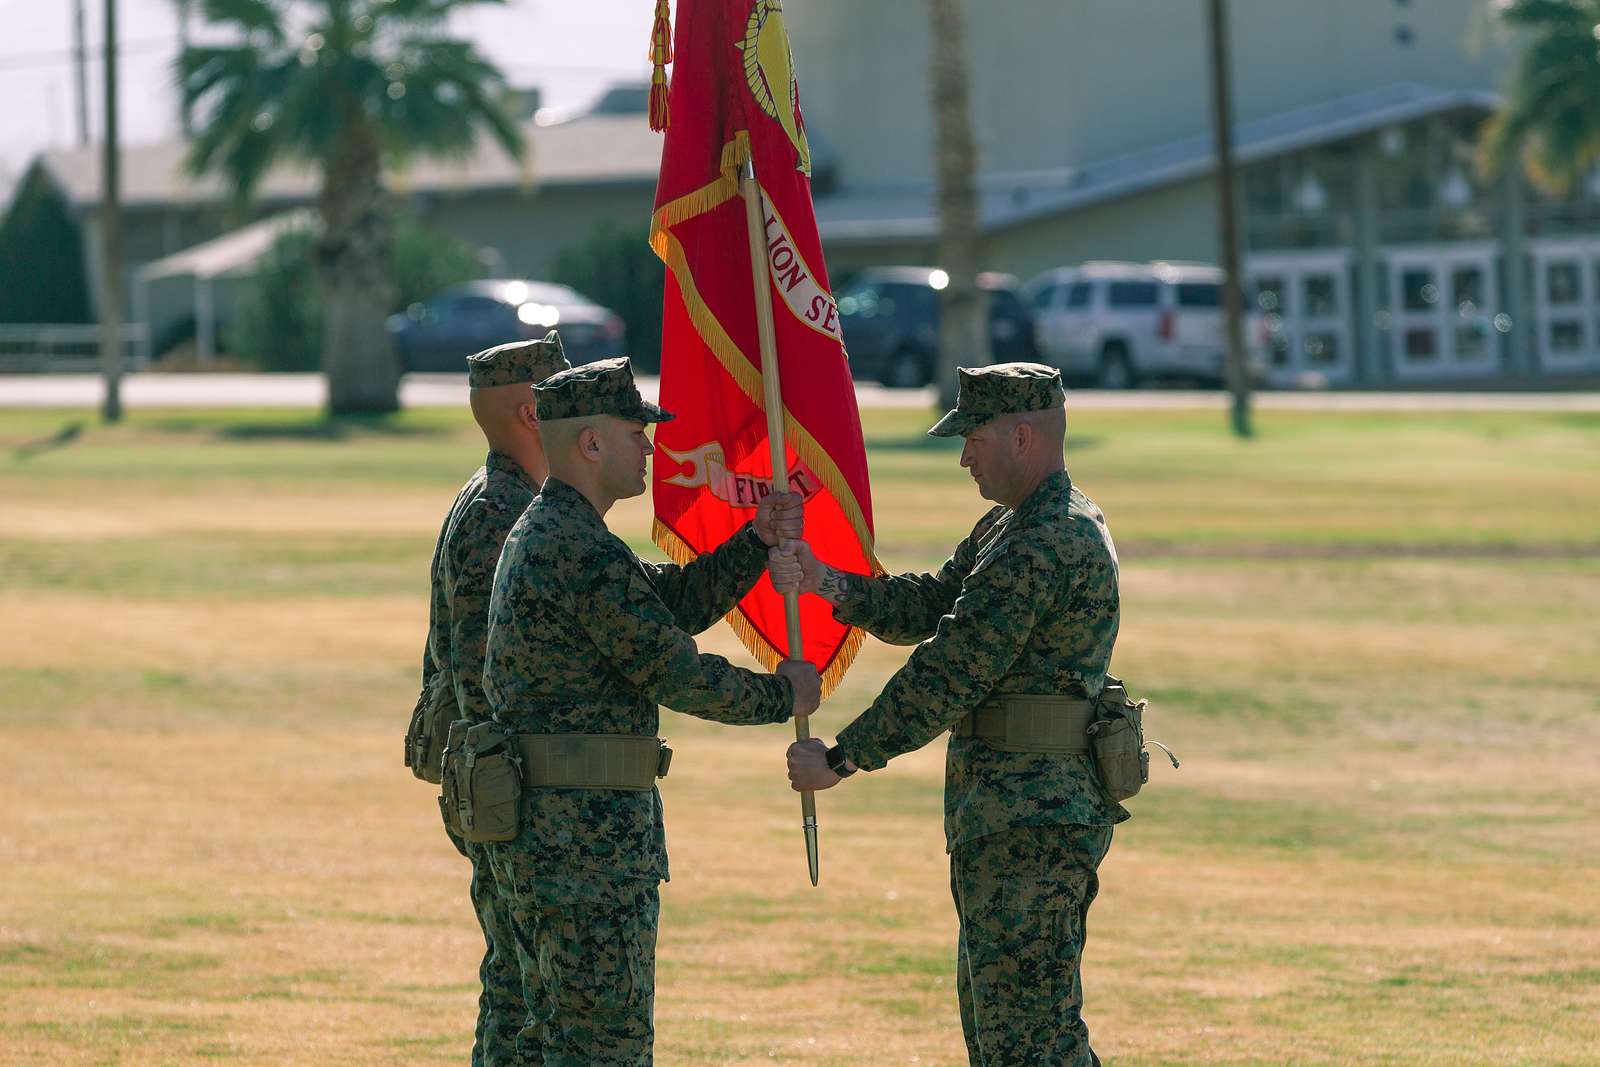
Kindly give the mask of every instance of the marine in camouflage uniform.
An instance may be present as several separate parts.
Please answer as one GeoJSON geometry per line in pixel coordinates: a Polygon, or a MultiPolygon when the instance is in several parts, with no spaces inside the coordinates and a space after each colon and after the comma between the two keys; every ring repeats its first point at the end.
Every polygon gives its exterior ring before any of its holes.
{"type": "MultiPolygon", "coordinates": [[[[821,742],[794,746],[790,761],[873,770],[955,728],[989,698],[1006,693],[1091,698],[1103,688],[1119,623],[1118,560],[1103,514],[1061,468],[1059,436],[1053,468],[1020,502],[990,509],[937,572],[872,578],[822,568],[821,591],[834,603],[836,617],[891,643],[919,645],[870,706],[837,736],[837,746],[823,754],[821,742]]],[[[1097,1064],[1081,1014],[1080,964],[1087,911],[1098,890],[1097,869],[1126,810],[1103,795],[1086,754],[1003,751],[978,737],[955,735],[947,747],[945,822],[952,891],[960,922],[957,983],[961,1016],[971,1062],[982,1067],[1097,1064]]],[[[1030,363],[962,370],[958,407],[929,432],[936,436],[969,435],[1003,415],[1059,410],[1064,400],[1057,371],[1030,363]]],[[[824,766],[823,788],[836,779],[824,766]]]]}
{"type": "MultiPolygon", "coordinates": [[[[430,566],[431,590],[428,637],[423,660],[424,689],[437,671],[451,670],[459,715],[480,722],[490,715],[481,680],[493,577],[506,536],[540,488],[532,476],[513,456],[491,449],[484,463],[460,490],[442,525],[430,566]]],[[[471,861],[470,897],[485,939],[485,950],[479,969],[481,988],[471,1063],[488,1067],[517,1063],[514,1040],[530,1008],[525,1004],[506,910],[496,888],[483,845],[465,841],[445,828],[457,849],[471,861]]],[[[469,385],[474,391],[521,384],[532,401],[531,385],[568,366],[555,330],[541,341],[507,344],[469,357],[469,385]]]]}
{"type": "MultiPolygon", "coordinates": [[[[590,497],[565,481],[552,451],[552,475],[506,540],[494,586],[484,686],[496,720],[520,734],[656,735],[659,704],[708,720],[732,724],[781,723],[792,716],[796,692],[782,676],[755,674],[697,649],[692,637],[726,614],[760,577],[768,561],[768,545],[749,524],[715,550],[684,566],[644,562],[608,528],[590,497]]],[[[661,796],[653,786],[647,789],[536,788],[525,791],[517,839],[490,845],[495,875],[509,905],[530,1005],[537,1007],[518,1043],[525,1058],[554,1067],[632,1066],[652,1063],[654,971],[660,881],[668,878],[661,796]]],[[[607,360],[556,375],[537,388],[542,422],[607,415],[641,425],[673,417],[639,398],[625,360],[607,360]]]]}

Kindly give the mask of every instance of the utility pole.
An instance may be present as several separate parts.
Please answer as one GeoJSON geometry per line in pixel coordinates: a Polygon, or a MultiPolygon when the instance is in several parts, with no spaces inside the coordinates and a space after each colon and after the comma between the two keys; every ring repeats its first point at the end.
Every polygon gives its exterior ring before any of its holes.
{"type": "MultiPolygon", "coordinates": [[[[189,31],[191,0],[177,0],[178,38],[180,57],[188,52],[190,45],[189,31]]],[[[182,132],[187,141],[192,135],[192,115],[189,107],[185,104],[181,109],[180,119],[182,132]]]]}
{"type": "Polygon", "coordinates": [[[1225,373],[1232,399],[1231,426],[1237,436],[1248,437],[1252,434],[1250,384],[1242,333],[1242,282],[1239,257],[1233,158],[1230,74],[1227,44],[1227,17],[1225,0],[1207,0],[1208,9],[1215,145],[1217,163],[1218,209],[1223,267],[1223,307],[1226,331],[1225,373]]]}
{"type": "Polygon", "coordinates": [[[105,0],[104,84],[105,88],[105,109],[100,222],[101,282],[100,320],[101,326],[101,361],[105,384],[102,418],[107,423],[119,422],[122,412],[120,396],[121,374],[121,293],[122,287],[120,215],[116,0],[105,0]]]}
{"type": "Polygon", "coordinates": [[[74,0],[73,29],[73,50],[75,71],[77,131],[79,147],[86,147],[90,144],[88,105],[88,60],[85,23],[85,0],[74,0]]]}

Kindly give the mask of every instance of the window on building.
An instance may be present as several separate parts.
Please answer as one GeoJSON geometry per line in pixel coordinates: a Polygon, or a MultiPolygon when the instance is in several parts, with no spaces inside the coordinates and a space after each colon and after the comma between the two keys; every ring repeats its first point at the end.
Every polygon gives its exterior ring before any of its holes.
{"type": "Polygon", "coordinates": [[[1451,287],[1452,303],[1461,315],[1470,315],[1476,312],[1483,306],[1485,278],[1483,269],[1475,267],[1464,267],[1453,270],[1451,276],[1451,287]]]}
{"type": "Polygon", "coordinates": [[[1408,311],[1432,311],[1436,306],[1439,299],[1438,287],[1434,280],[1433,271],[1428,269],[1410,269],[1402,272],[1401,283],[1403,308],[1408,311]]]}
{"type": "Polygon", "coordinates": [[[1339,310],[1336,284],[1332,274],[1307,274],[1303,280],[1303,314],[1308,317],[1324,317],[1338,314],[1339,310]]]}
{"type": "Polygon", "coordinates": [[[1558,353],[1571,353],[1583,349],[1583,329],[1581,321],[1571,320],[1557,320],[1550,323],[1549,330],[1549,350],[1558,353]]]}
{"type": "Polygon", "coordinates": [[[1285,310],[1283,297],[1286,283],[1282,276],[1274,275],[1263,275],[1255,278],[1256,290],[1256,306],[1262,312],[1272,314],[1281,314],[1285,310]]]}
{"type": "Polygon", "coordinates": [[[1432,328],[1420,327],[1405,330],[1403,338],[1403,352],[1406,359],[1411,362],[1430,362],[1437,357],[1436,331],[1432,328]]]}
{"type": "Polygon", "coordinates": [[[1550,263],[1547,269],[1548,302],[1553,305],[1571,304],[1579,302],[1581,298],[1581,283],[1578,264],[1570,261],[1550,263]]]}
{"type": "Polygon", "coordinates": [[[1339,339],[1337,335],[1331,332],[1315,332],[1307,335],[1304,342],[1304,347],[1307,366],[1314,368],[1325,368],[1338,364],[1340,360],[1339,339]]]}

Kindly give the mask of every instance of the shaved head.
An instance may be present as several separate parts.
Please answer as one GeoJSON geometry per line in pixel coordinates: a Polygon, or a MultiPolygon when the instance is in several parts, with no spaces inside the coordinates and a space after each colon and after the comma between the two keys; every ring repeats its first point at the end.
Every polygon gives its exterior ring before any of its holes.
{"type": "Polygon", "coordinates": [[[472,413],[491,450],[511,457],[517,461],[535,482],[542,482],[547,473],[544,449],[537,417],[536,401],[530,383],[472,388],[468,396],[472,413]]]}

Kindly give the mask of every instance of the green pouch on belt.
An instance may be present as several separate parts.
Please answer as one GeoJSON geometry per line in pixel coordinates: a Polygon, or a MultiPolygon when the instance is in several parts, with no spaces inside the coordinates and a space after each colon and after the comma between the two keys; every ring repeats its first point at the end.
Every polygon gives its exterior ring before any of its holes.
{"type": "Polygon", "coordinates": [[[1148,702],[1131,700],[1119,679],[1108,676],[1103,690],[1096,700],[1095,717],[1087,729],[1091,758],[1105,794],[1116,803],[1138,794],[1149,777],[1149,756],[1145,749],[1147,744],[1155,744],[1165,752],[1175,769],[1180,765],[1178,759],[1159,741],[1145,742],[1141,720],[1148,702]]]}
{"type": "Polygon", "coordinates": [[[452,723],[442,768],[445,815],[451,829],[470,842],[510,841],[517,836],[523,784],[516,736],[494,721],[469,725],[465,719],[452,723]]]}
{"type": "Polygon", "coordinates": [[[439,670],[432,675],[422,690],[410,720],[405,739],[405,763],[419,779],[436,784],[441,782],[441,759],[446,745],[450,724],[459,716],[452,671],[439,670]]]}

